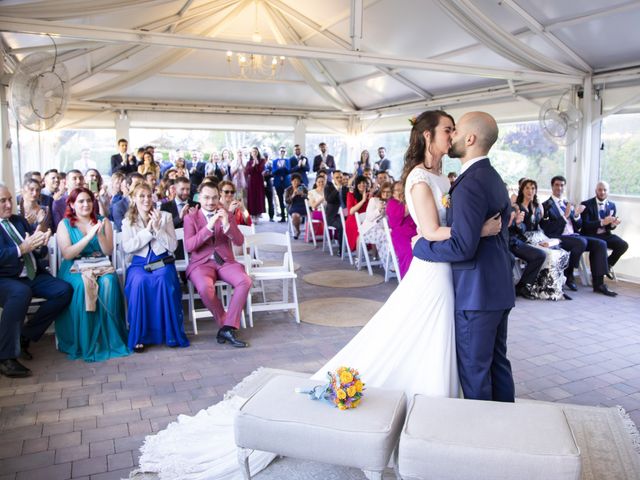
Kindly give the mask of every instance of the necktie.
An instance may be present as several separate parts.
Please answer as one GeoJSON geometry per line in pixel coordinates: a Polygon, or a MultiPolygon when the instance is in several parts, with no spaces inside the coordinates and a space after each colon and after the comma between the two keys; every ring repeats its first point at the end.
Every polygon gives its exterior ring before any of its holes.
{"type": "MultiPolygon", "coordinates": [[[[32,280],[36,277],[36,269],[31,255],[32,254],[28,253],[23,256],[24,260],[28,278],[32,280]]],[[[3,219],[2,223],[5,229],[14,242],[15,242],[18,247],[22,242],[7,219],[3,219]]]]}
{"type": "Polygon", "coordinates": [[[178,208],[179,213],[184,207],[185,205],[185,203],[181,202],[177,204],[178,208]]]}

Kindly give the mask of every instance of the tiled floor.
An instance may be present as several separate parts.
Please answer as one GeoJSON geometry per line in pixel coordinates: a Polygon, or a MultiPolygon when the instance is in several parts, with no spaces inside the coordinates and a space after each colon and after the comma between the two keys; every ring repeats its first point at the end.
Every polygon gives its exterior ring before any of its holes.
{"type": "MultiPolygon", "coordinates": [[[[251,347],[243,350],[217,345],[214,337],[215,329],[210,320],[200,320],[200,336],[191,336],[192,346],[185,349],[149,348],[147,352],[98,364],[70,361],[55,350],[53,337],[46,337],[31,349],[36,359],[25,363],[35,372],[33,377],[20,380],[0,379],[0,480],[47,479],[83,479],[100,480],[125,478],[137,463],[138,449],[146,435],[162,429],[180,414],[191,414],[218,401],[236,383],[259,366],[265,366],[311,372],[316,370],[357,332],[359,328],[335,328],[295,323],[292,317],[281,312],[256,315],[255,327],[241,332],[243,338],[251,342],[251,347]]],[[[611,286],[621,294],[614,299],[595,294],[584,288],[573,295],[574,301],[552,302],[519,300],[510,317],[509,350],[519,397],[592,405],[622,405],[640,424],[640,286],[619,283],[611,286]]],[[[337,296],[350,296],[383,300],[396,288],[396,282],[358,289],[335,289],[311,286],[299,279],[298,290],[301,300],[337,296]]],[[[349,268],[347,264],[318,250],[293,254],[302,274],[321,269],[349,268]]],[[[268,224],[259,228],[285,229],[280,225],[268,224]]]]}

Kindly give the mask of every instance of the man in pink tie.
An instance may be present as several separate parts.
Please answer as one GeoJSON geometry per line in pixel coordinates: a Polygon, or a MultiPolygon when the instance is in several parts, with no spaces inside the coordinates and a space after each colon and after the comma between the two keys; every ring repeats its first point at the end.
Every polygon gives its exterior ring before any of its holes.
{"type": "Polygon", "coordinates": [[[239,230],[234,219],[219,203],[219,191],[216,185],[206,181],[198,189],[201,208],[184,217],[184,239],[185,247],[190,256],[186,273],[187,277],[195,286],[204,304],[216,319],[220,327],[217,336],[218,343],[229,342],[232,346],[241,348],[249,345],[235,337],[235,332],[239,328],[241,314],[252,284],[242,265],[235,260],[232,250],[232,243],[240,247],[244,241],[243,235],[239,230]],[[216,295],[215,283],[218,278],[232,285],[233,291],[229,307],[226,313],[220,300],[216,295]]]}

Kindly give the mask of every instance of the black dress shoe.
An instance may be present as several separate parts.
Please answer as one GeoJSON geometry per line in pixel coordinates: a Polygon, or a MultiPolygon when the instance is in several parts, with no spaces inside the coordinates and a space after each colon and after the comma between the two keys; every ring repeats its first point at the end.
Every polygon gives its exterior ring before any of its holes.
{"type": "Polygon", "coordinates": [[[217,337],[217,341],[219,344],[223,344],[228,341],[233,347],[240,348],[248,347],[248,343],[241,341],[236,338],[232,329],[223,329],[218,330],[217,337]]]}
{"type": "Polygon", "coordinates": [[[608,289],[609,288],[605,285],[603,284],[596,287],[594,287],[593,291],[597,293],[600,293],[610,297],[615,297],[619,294],[608,289]]]}
{"type": "Polygon", "coordinates": [[[565,293],[563,291],[563,298],[566,300],[573,300],[572,297],[571,297],[565,293]]]}
{"type": "Polygon", "coordinates": [[[28,351],[29,346],[30,344],[30,340],[25,337],[21,336],[20,339],[21,352],[21,356],[26,360],[32,360],[33,358],[32,354],[28,351]]]}
{"type": "Polygon", "coordinates": [[[279,220],[279,223],[286,223],[287,221],[285,218],[281,218],[281,220],[279,220]]]}
{"type": "Polygon", "coordinates": [[[516,295],[524,298],[530,300],[535,300],[536,298],[527,287],[520,287],[516,289],[516,295]]]}
{"type": "Polygon", "coordinates": [[[576,291],[578,290],[575,281],[571,280],[567,280],[565,283],[566,288],[567,288],[572,291],[576,291]]]}
{"type": "Polygon", "coordinates": [[[6,359],[4,360],[0,360],[0,374],[8,377],[15,378],[20,378],[27,377],[31,375],[32,371],[20,363],[15,359],[6,359]]]}

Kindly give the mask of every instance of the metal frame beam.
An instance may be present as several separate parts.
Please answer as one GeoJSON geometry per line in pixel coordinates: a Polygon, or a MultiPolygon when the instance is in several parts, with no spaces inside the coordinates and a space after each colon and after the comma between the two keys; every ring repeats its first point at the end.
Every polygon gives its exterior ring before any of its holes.
{"type": "Polygon", "coordinates": [[[582,84],[583,75],[553,73],[522,69],[513,70],[479,65],[462,64],[453,62],[427,60],[412,58],[401,58],[391,55],[373,54],[314,47],[270,44],[258,44],[248,41],[224,41],[196,35],[172,34],[136,31],[124,29],[72,24],[6,17],[0,17],[0,30],[15,32],[38,34],[44,32],[65,37],[90,40],[97,40],[109,43],[121,44],[152,45],[177,48],[219,51],[248,50],[258,54],[271,55],[284,55],[290,57],[334,61],[379,66],[457,73],[492,78],[567,84],[582,84]]]}
{"type": "Polygon", "coordinates": [[[363,37],[363,0],[351,0],[350,29],[351,46],[352,50],[357,51],[361,50],[361,44],[363,37]]]}

